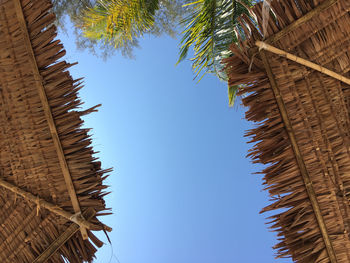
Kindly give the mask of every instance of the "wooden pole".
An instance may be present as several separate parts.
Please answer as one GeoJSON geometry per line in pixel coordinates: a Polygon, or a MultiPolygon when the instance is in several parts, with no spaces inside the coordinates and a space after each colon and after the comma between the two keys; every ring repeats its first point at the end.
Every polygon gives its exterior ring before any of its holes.
{"type": "Polygon", "coordinates": [[[337,260],[335,252],[322,215],[314,188],[309,174],[305,164],[300,150],[294,133],[293,128],[288,115],[286,107],[280,93],[277,83],[275,79],[270,65],[267,58],[264,49],[260,53],[260,55],[262,60],[271,85],[283,122],[290,140],[300,172],[304,182],[305,187],[317,220],[329,257],[331,263],[337,263],[337,260]]]}
{"type": "Polygon", "coordinates": [[[75,223],[81,227],[82,227],[93,230],[107,230],[105,231],[111,232],[112,229],[110,227],[103,225],[102,226],[93,224],[85,220],[82,216],[83,215],[75,214],[77,215],[72,214],[57,206],[41,198],[21,189],[18,187],[9,183],[2,179],[0,179],[0,186],[4,187],[12,192],[21,196],[25,199],[39,206],[39,208],[42,207],[56,214],[65,218],[70,221],[75,223]]]}
{"type": "Polygon", "coordinates": [[[273,53],[281,56],[300,64],[313,69],[338,80],[349,85],[350,85],[350,79],[347,78],[326,68],[304,59],[277,48],[270,45],[261,41],[256,41],[256,46],[257,46],[262,49],[269,51],[273,53]]]}
{"type": "MultiPolygon", "coordinates": [[[[56,151],[66,185],[72,204],[75,213],[81,213],[81,209],[79,203],[72,180],[68,165],[66,161],[65,156],[57,130],[52,114],[51,109],[46,94],[41,74],[40,74],[30,39],[28,31],[20,0],[13,0],[17,17],[19,21],[20,26],[26,46],[30,60],[34,78],[47,122],[50,130],[51,135],[56,151]]],[[[80,230],[83,237],[83,239],[88,239],[87,230],[82,226],[80,230]]]]}

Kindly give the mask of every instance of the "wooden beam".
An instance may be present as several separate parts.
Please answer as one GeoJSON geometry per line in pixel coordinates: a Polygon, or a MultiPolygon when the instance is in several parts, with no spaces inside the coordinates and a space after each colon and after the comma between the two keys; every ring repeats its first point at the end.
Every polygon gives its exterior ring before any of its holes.
{"type": "MultiPolygon", "coordinates": [[[[72,204],[75,213],[81,213],[81,211],[79,203],[72,180],[68,165],[66,161],[62,146],[60,141],[55,123],[52,115],[51,108],[48,101],[45,90],[42,77],[39,70],[30,39],[27,27],[20,0],[14,0],[15,9],[17,17],[19,21],[20,27],[23,34],[23,38],[26,44],[27,51],[30,59],[32,71],[40,98],[43,108],[44,112],[50,131],[51,135],[57,154],[59,161],[66,185],[72,204]]],[[[87,231],[82,227],[80,228],[83,239],[88,239],[87,231]]]]}
{"type": "Polygon", "coordinates": [[[337,263],[337,258],[327,230],[325,222],[321,212],[317,198],[310,176],[308,172],[305,164],[294,133],[292,125],[288,116],[287,110],[285,106],[284,102],[281,96],[277,83],[275,79],[270,65],[267,58],[264,49],[260,53],[260,55],[262,60],[268,76],[279,110],[291,143],[292,148],[294,152],[296,160],[300,170],[307,192],[309,198],[314,211],[315,215],[317,221],[328,253],[329,258],[331,263],[337,263]]]}
{"type": "MultiPolygon", "coordinates": [[[[296,29],[313,18],[314,17],[331,6],[337,2],[337,0],[326,0],[319,5],[315,8],[310,11],[303,16],[293,22],[284,28],[280,31],[264,40],[265,43],[272,44],[276,42],[285,36],[292,31],[296,29]]],[[[257,47],[253,47],[249,50],[249,54],[252,56],[258,53],[259,51],[257,47]]]]}
{"type": "MultiPolygon", "coordinates": [[[[33,263],[43,263],[45,262],[69,240],[75,233],[79,231],[79,226],[76,224],[72,224],[52,243],[51,243],[49,247],[32,262],[33,263]]],[[[83,213],[84,217],[88,220],[92,219],[93,217],[96,213],[92,208],[89,208],[83,213]]]]}
{"type": "Polygon", "coordinates": [[[260,41],[256,41],[256,45],[260,48],[271,52],[280,56],[284,57],[297,63],[305,66],[320,72],[324,74],[334,78],[346,84],[350,85],[350,79],[343,76],[324,67],[299,57],[270,45],[260,41]]]}
{"type": "Polygon", "coordinates": [[[96,225],[89,222],[82,217],[82,215],[75,215],[63,209],[62,208],[47,201],[38,196],[33,195],[33,194],[22,189],[0,178],[0,186],[7,189],[14,193],[19,195],[25,199],[35,204],[40,208],[42,207],[70,221],[75,223],[81,227],[93,230],[106,230],[110,232],[112,230],[110,227],[103,225],[96,225]]]}

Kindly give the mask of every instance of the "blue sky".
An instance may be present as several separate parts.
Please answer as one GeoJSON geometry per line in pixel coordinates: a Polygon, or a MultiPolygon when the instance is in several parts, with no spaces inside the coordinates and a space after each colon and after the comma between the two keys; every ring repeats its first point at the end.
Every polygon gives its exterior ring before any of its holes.
{"type": "Polygon", "coordinates": [[[103,235],[99,235],[106,244],[97,254],[96,263],[177,263],[292,262],[284,259],[275,260],[272,247],[276,242],[275,234],[269,231],[265,224],[267,215],[260,215],[259,211],[268,204],[267,194],[262,189],[260,176],[252,174],[260,170],[262,166],[254,165],[245,157],[250,146],[243,134],[253,125],[244,120],[244,108],[238,102],[235,108],[228,108],[227,87],[213,76],[207,76],[198,85],[193,79],[190,62],[186,61],[175,67],[178,55],[178,40],[165,37],[155,38],[147,36],[140,43],[142,48],[135,50],[136,60],[128,60],[117,54],[106,61],[76,50],[73,34],[59,35],[67,51],[66,59],[70,62],[79,61],[78,65],[71,68],[71,74],[76,78],[85,77],[85,85],[80,94],[86,108],[102,103],[99,112],[85,117],[85,125],[92,128],[93,145],[105,168],[113,167],[114,171],[106,181],[112,193],[106,197],[107,206],[113,209],[113,215],[101,219],[115,230],[110,234],[111,246],[103,235]]]}

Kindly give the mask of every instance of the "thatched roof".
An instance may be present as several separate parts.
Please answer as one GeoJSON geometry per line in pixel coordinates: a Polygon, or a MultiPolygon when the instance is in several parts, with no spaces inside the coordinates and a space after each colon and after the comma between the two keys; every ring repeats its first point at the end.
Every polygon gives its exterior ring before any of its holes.
{"type": "Polygon", "coordinates": [[[111,230],[98,220],[97,216],[104,214],[106,209],[103,198],[106,187],[103,183],[104,175],[109,170],[101,170],[101,164],[94,156],[88,129],[82,128],[83,122],[81,116],[95,110],[94,108],[84,111],[76,110],[81,103],[76,94],[81,87],[79,80],[73,80],[67,70],[71,65],[61,59],[65,53],[59,40],[55,40],[57,30],[52,24],[54,20],[54,14],[50,13],[51,3],[47,0],[0,0],[0,176],[0,262],[72,262],[92,261],[97,248],[103,244],[89,230],[111,230]]]}
{"type": "Polygon", "coordinates": [[[338,80],[283,57],[256,48],[256,41],[261,40],[278,48],[315,63],[343,76],[349,78],[350,62],[349,57],[350,29],[350,0],[274,0],[271,5],[272,11],[269,16],[265,38],[262,37],[262,2],[251,9],[258,19],[256,24],[246,17],[241,18],[245,39],[241,38],[239,44],[231,47],[234,55],[226,60],[230,85],[244,85],[240,93],[245,93],[243,104],[248,107],[246,118],[257,123],[257,127],[247,133],[255,144],[249,155],[256,162],[267,164],[266,168],[262,171],[264,182],[273,202],[262,211],[277,210],[271,218],[271,226],[278,234],[280,243],[275,246],[279,257],[292,257],[295,262],[350,262],[350,149],[349,136],[350,130],[349,111],[350,86],[338,80]]]}

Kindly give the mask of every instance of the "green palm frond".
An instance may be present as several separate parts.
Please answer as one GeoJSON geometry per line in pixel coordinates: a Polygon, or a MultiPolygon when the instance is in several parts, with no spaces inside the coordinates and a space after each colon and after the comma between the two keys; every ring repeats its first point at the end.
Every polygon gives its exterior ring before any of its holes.
{"type": "Polygon", "coordinates": [[[84,14],[82,19],[83,23],[81,26],[85,37],[97,40],[104,40],[106,43],[111,44],[118,48],[125,46],[127,42],[131,42],[136,38],[142,36],[143,34],[151,29],[154,23],[154,15],[159,5],[159,0],[98,0],[93,8],[88,9],[84,14]]]}
{"type": "Polygon", "coordinates": [[[253,0],[198,0],[185,5],[194,9],[181,23],[187,27],[183,32],[183,37],[181,42],[179,62],[187,57],[189,49],[193,46],[194,52],[194,56],[191,60],[193,61],[193,69],[197,77],[203,72],[216,73],[221,79],[225,78],[222,73],[218,70],[222,58],[230,56],[230,52],[228,50],[228,46],[232,43],[237,41],[234,29],[237,24],[237,18],[244,13],[249,15],[247,8],[252,5],[253,0]]]}
{"type": "MultiPolygon", "coordinates": [[[[180,54],[178,63],[186,58],[191,47],[194,49],[194,56],[191,60],[193,64],[192,67],[196,77],[200,76],[199,81],[207,73],[212,73],[218,76],[222,80],[227,81],[227,77],[224,71],[221,63],[222,59],[232,55],[228,47],[234,42],[238,42],[234,28],[238,25],[237,18],[244,13],[249,16],[248,7],[252,6],[253,0],[198,0],[185,5],[193,8],[191,13],[182,22],[186,27],[183,33],[180,50],[180,54]]],[[[232,105],[236,96],[237,87],[229,87],[229,104],[232,105]]]]}

